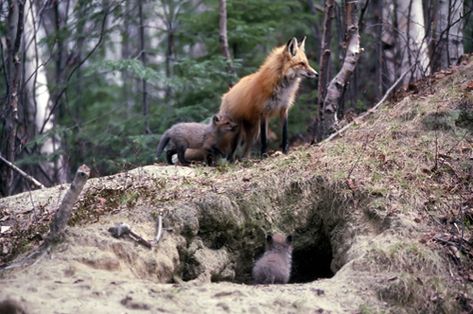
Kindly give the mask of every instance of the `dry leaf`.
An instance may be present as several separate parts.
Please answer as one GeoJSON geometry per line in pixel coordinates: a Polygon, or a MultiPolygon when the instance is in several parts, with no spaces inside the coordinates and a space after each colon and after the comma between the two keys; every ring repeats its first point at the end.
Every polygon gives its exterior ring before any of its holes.
{"type": "Polygon", "coordinates": [[[11,226],[0,226],[0,234],[3,234],[8,232],[11,228],[11,226]]]}

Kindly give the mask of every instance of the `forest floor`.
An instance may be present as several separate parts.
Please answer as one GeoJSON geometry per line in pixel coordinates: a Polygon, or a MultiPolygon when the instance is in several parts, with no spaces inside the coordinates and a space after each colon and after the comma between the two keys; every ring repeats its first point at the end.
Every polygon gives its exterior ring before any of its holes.
{"type": "MultiPolygon", "coordinates": [[[[33,265],[0,271],[0,300],[11,300],[30,313],[183,313],[469,313],[473,311],[473,113],[473,64],[470,60],[457,67],[438,73],[398,94],[366,118],[358,121],[338,138],[317,146],[299,146],[286,155],[275,154],[263,160],[252,160],[213,168],[152,165],[108,177],[89,179],[77,203],[64,239],[33,265]],[[293,269],[291,283],[284,285],[251,285],[251,264],[263,251],[265,234],[277,231],[294,234],[293,269]],[[107,230],[117,222],[126,222],[137,233],[150,240],[155,237],[157,216],[162,216],[166,230],[161,241],[149,249],[126,238],[114,239],[107,230]]],[[[69,185],[63,185],[0,199],[0,264],[6,265],[25,255],[44,241],[51,219],[69,185]]]]}

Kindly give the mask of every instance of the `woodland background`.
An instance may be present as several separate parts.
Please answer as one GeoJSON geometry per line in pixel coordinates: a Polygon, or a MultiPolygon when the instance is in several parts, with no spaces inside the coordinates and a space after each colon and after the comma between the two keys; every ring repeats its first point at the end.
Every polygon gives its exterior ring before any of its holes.
{"type": "MultiPolygon", "coordinates": [[[[289,130],[292,143],[319,140],[337,123],[319,123],[324,115],[341,118],[347,114],[359,114],[375,104],[403,72],[408,72],[400,87],[415,88],[411,83],[429,74],[457,64],[463,54],[473,51],[472,0],[367,0],[363,1],[269,0],[156,0],[116,0],[21,0],[0,2],[0,154],[3,159],[13,163],[46,186],[66,182],[79,165],[84,163],[90,166],[94,176],[106,175],[154,162],[156,147],[160,134],[174,123],[184,121],[205,121],[219,109],[221,95],[240,78],[255,71],[273,47],[286,43],[290,38],[307,36],[306,51],[311,65],[321,73],[319,81],[304,80],[295,105],[289,115],[289,130]],[[327,87],[332,79],[351,66],[344,61],[350,55],[352,39],[360,35],[351,70],[342,75],[343,87],[331,108],[326,103],[327,87]]],[[[0,195],[4,196],[35,188],[27,180],[0,160],[0,195]]],[[[280,133],[276,123],[273,127],[276,137],[280,133]]],[[[279,141],[272,139],[272,144],[276,146],[279,141]]]]}

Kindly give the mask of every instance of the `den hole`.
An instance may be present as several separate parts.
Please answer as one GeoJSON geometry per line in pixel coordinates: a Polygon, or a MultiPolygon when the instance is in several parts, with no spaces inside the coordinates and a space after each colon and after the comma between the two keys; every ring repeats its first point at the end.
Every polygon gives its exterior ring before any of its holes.
{"type": "Polygon", "coordinates": [[[296,238],[295,240],[292,258],[293,262],[290,283],[304,283],[323,278],[331,278],[334,274],[331,269],[331,263],[333,258],[332,249],[329,237],[325,234],[321,233],[315,242],[311,243],[307,243],[303,245],[298,245],[296,238]]]}
{"type": "MultiPolygon", "coordinates": [[[[333,254],[332,247],[329,235],[323,230],[323,226],[320,225],[313,229],[304,229],[296,231],[293,235],[294,240],[293,244],[292,263],[290,283],[308,283],[320,279],[333,277],[334,273],[331,269],[331,265],[333,258],[333,254]]],[[[256,260],[264,254],[264,245],[256,250],[253,260],[256,260]]],[[[242,283],[250,283],[252,279],[248,277],[242,281],[237,279],[236,281],[242,283]]]]}

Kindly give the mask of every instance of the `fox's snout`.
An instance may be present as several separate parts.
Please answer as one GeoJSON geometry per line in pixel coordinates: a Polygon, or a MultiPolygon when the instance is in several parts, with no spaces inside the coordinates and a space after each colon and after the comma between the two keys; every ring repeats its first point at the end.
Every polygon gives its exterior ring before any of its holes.
{"type": "Polygon", "coordinates": [[[318,78],[319,74],[313,69],[306,69],[308,70],[303,73],[303,74],[306,78],[313,79],[314,79],[318,78]]]}

